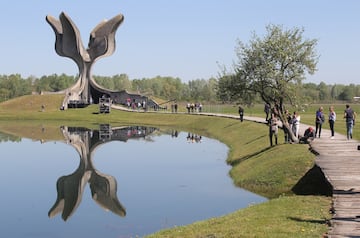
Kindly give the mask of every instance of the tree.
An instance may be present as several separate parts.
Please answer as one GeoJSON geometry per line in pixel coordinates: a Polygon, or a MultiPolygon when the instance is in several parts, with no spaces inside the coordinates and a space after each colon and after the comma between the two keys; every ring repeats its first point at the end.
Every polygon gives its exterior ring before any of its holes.
{"type": "Polygon", "coordinates": [[[210,78],[210,79],[206,81],[206,84],[203,89],[201,93],[202,93],[202,100],[209,102],[215,99],[216,97],[216,88],[217,80],[214,78],[210,78]]]}
{"type": "Polygon", "coordinates": [[[339,99],[342,100],[350,102],[353,98],[355,95],[356,86],[354,84],[350,84],[350,85],[344,87],[343,91],[339,94],[339,99]]]}
{"type": "Polygon", "coordinates": [[[331,91],[331,90],[324,82],[320,82],[319,86],[318,84],[319,97],[320,101],[325,101],[330,99],[331,91]]]}
{"type": "Polygon", "coordinates": [[[282,121],[285,132],[289,131],[291,136],[294,141],[299,141],[291,132],[285,113],[285,102],[296,106],[300,96],[297,92],[302,82],[305,78],[305,73],[312,74],[316,71],[316,66],[318,59],[315,49],[317,43],[316,39],[309,40],[303,39],[303,29],[295,28],[288,30],[276,25],[269,25],[266,27],[267,33],[262,39],[254,33],[248,46],[239,41],[236,49],[236,53],[238,60],[234,65],[234,72],[231,78],[231,83],[225,85],[232,85],[225,89],[231,91],[230,95],[242,98],[244,94],[249,101],[254,98],[248,95],[259,95],[264,102],[270,104],[273,109],[273,113],[282,121]]]}
{"type": "Polygon", "coordinates": [[[318,86],[314,83],[307,83],[302,85],[301,92],[300,92],[303,98],[304,96],[304,102],[305,104],[309,104],[320,101],[319,100],[319,95],[318,86]]]}
{"type": "Polygon", "coordinates": [[[119,74],[121,75],[116,75],[112,77],[112,78],[114,82],[114,89],[117,90],[127,90],[131,89],[131,83],[129,79],[128,75],[124,74],[119,74]]]}
{"type": "Polygon", "coordinates": [[[230,75],[223,75],[225,76],[221,76],[217,83],[217,88],[216,93],[217,99],[223,103],[231,102],[232,100],[231,96],[231,92],[227,89],[230,88],[230,87],[232,79],[230,75]]]}

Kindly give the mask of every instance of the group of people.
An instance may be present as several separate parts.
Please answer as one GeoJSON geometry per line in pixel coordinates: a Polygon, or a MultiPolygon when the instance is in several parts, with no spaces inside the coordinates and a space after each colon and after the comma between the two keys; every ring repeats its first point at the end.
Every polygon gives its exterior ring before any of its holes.
{"type": "MultiPolygon", "coordinates": [[[[268,105],[269,104],[265,104],[264,111],[266,114],[266,119],[268,123],[269,127],[270,146],[274,146],[273,145],[278,143],[278,136],[279,120],[276,115],[273,111],[268,105]],[[275,141],[274,142],[273,144],[273,137],[275,141]]],[[[298,112],[294,111],[291,115],[287,109],[285,113],[286,114],[286,118],[290,127],[290,129],[296,138],[300,138],[299,134],[300,124],[300,115],[298,112]]],[[[285,142],[287,143],[291,141],[290,135],[289,133],[285,133],[285,142]]]]}
{"type": "Polygon", "coordinates": [[[202,104],[197,102],[198,103],[187,103],[186,106],[187,112],[190,113],[198,112],[201,113],[202,111],[202,106],[203,108],[202,104]]]}
{"type": "Polygon", "coordinates": [[[133,98],[132,102],[130,98],[127,98],[126,101],[126,105],[128,108],[129,109],[131,108],[133,110],[137,110],[141,109],[146,110],[146,102],[145,100],[141,101],[137,101],[134,99],[133,98]]]}
{"type": "MultiPolygon", "coordinates": [[[[320,138],[321,136],[322,125],[326,122],[326,116],[323,107],[319,107],[315,114],[315,131],[313,127],[307,128],[304,132],[303,136],[299,136],[300,118],[299,113],[295,111],[292,115],[287,111],[285,112],[290,129],[295,137],[298,138],[300,143],[309,143],[316,137],[320,138]]],[[[276,115],[271,109],[268,104],[265,104],[264,110],[269,127],[270,147],[278,143],[278,134],[279,120],[276,115]],[[275,140],[273,143],[273,138],[275,140]]],[[[353,128],[355,124],[356,112],[349,106],[351,105],[347,104],[344,113],[344,118],[346,122],[347,140],[352,139],[353,133],[353,128]]],[[[336,113],[333,106],[329,106],[329,111],[327,115],[327,120],[329,124],[331,134],[330,138],[334,139],[335,132],[334,128],[336,119],[336,113]]],[[[291,139],[288,133],[285,132],[285,142],[291,142],[291,139]]]]}
{"type": "MultiPolygon", "coordinates": [[[[356,112],[351,108],[349,104],[346,104],[346,105],[343,118],[344,118],[346,122],[347,140],[352,139],[353,133],[353,128],[355,124],[356,114],[356,112]]],[[[323,111],[323,107],[320,107],[316,112],[315,127],[315,131],[314,138],[318,137],[319,138],[321,137],[321,133],[322,125],[325,121],[325,116],[323,111]]],[[[333,106],[330,106],[329,109],[328,117],[328,121],[331,133],[331,137],[329,138],[333,139],[334,137],[335,132],[334,127],[336,119],[336,114],[333,106]]]]}
{"type": "Polygon", "coordinates": [[[177,113],[178,111],[178,106],[177,102],[173,103],[171,105],[171,112],[173,113],[177,113]]]}
{"type": "MultiPolygon", "coordinates": [[[[317,137],[320,138],[321,136],[321,132],[323,123],[326,121],[324,112],[323,111],[323,107],[319,107],[315,114],[315,130],[311,127],[307,128],[304,133],[304,137],[300,138],[300,143],[308,143],[312,140],[317,137]]],[[[336,114],[333,105],[329,107],[328,117],[328,121],[331,133],[331,137],[329,138],[333,139],[334,137],[334,126],[336,119],[336,114]]],[[[348,104],[347,107],[349,107],[348,104]]]]}

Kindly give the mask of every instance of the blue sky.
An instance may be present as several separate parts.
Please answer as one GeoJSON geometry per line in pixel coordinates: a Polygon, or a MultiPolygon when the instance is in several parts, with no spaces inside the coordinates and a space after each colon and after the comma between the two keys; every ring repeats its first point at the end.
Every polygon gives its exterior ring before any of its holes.
{"type": "Polygon", "coordinates": [[[266,25],[271,24],[281,25],[285,28],[304,27],[304,37],[308,39],[318,39],[317,52],[320,56],[316,74],[308,77],[306,82],[333,84],[337,83],[350,84],[360,84],[360,0],[309,0],[297,1],[275,0],[271,1],[261,0],[242,1],[238,0],[141,0],[90,0],[84,1],[64,0],[60,1],[40,0],[13,0],[2,4],[2,12],[0,16],[1,42],[0,74],[20,73],[24,77],[66,73],[75,76],[78,72],[76,64],[68,58],[58,56],[54,49],[55,35],[49,24],[45,20],[46,15],[51,15],[57,18],[62,11],[68,14],[80,31],[84,46],[87,46],[90,33],[97,24],[104,19],[109,19],[121,13],[126,18],[116,32],[116,49],[113,55],[98,60],[93,67],[93,74],[107,76],[125,73],[132,79],[164,76],[179,77],[184,83],[190,80],[216,78],[220,71],[219,64],[230,69],[236,59],[235,50],[237,39],[247,44],[253,32],[260,36],[264,35],[266,25]]]}

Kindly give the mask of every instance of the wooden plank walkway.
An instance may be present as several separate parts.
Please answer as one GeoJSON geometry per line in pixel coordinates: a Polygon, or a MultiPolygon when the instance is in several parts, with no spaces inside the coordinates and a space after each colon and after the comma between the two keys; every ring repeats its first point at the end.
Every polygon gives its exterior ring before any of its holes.
{"type": "MultiPolygon", "coordinates": [[[[310,144],[311,148],[317,155],[315,162],[321,169],[333,188],[332,208],[333,216],[330,222],[330,227],[327,234],[327,238],[335,238],[352,237],[350,238],[360,237],[360,152],[358,149],[359,141],[355,140],[347,140],[346,136],[336,133],[333,139],[330,138],[330,130],[322,129],[321,138],[317,138],[310,144]]],[[[239,116],[226,114],[210,113],[193,113],[198,115],[213,116],[219,116],[239,120],[239,116]]],[[[244,116],[244,120],[262,123],[266,123],[264,118],[244,116]]],[[[300,135],[310,126],[314,127],[314,125],[308,125],[300,123],[300,135]]],[[[335,132],[337,127],[345,127],[345,122],[340,119],[335,124],[335,132]]]]}
{"type": "MultiPolygon", "coordinates": [[[[359,141],[355,140],[347,140],[346,135],[335,134],[335,139],[330,139],[330,130],[323,130],[321,138],[316,138],[311,144],[312,149],[318,153],[315,163],[321,168],[327,179],[333,187],[333,216],[330,222],[331,226],[328,232],[328,238],[349,237],[360,237],[360,152],[358,149],[359,141]]],[[[345,126],[345,122],[339,120],[335,125],[335,129],[340,126],[345,126]]]]}

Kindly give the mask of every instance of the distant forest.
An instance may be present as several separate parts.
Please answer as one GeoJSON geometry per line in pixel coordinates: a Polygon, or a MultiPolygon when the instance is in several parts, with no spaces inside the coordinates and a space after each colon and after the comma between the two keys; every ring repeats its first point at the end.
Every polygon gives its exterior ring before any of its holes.
{"type": "MultiPolygon", "coordinates": [[[[218,79],[214,78],[192,80],[185,83],[178,78],[157,76],[153,78],[134,79],[130,80],[126,74],[121,74],[110,77],[98,76],[93,76],[97,83],[108,89],[115,90],[126,90],[130,92],[138,92],[145,95],[161,98],[165,100],[175,99],[179,101],[194,101],[209,102],[236,103],[228,100],[223,92],[218,92],[218,79]]],[[[76,82],[77,77],[64,74],[59,75],[55,74],[38,78],[34,77],[22,78],[20,74],[12,74],[10,75],[0,75],[0,102],[24,95],[37,94],[44,92],[58,92],[71,86],[76,82]]],[[[360,95],[360,85],[350,84],[351,85],[335,84],[329,85],[323,82],[319,84],[311,83],[304,83],[297,94],[301,96],[303,103],[318,103],[342,101],[351,102],[353,98],[360,95]]],[[[254,103],[261,102],[259,97],[254,103]]]]}

